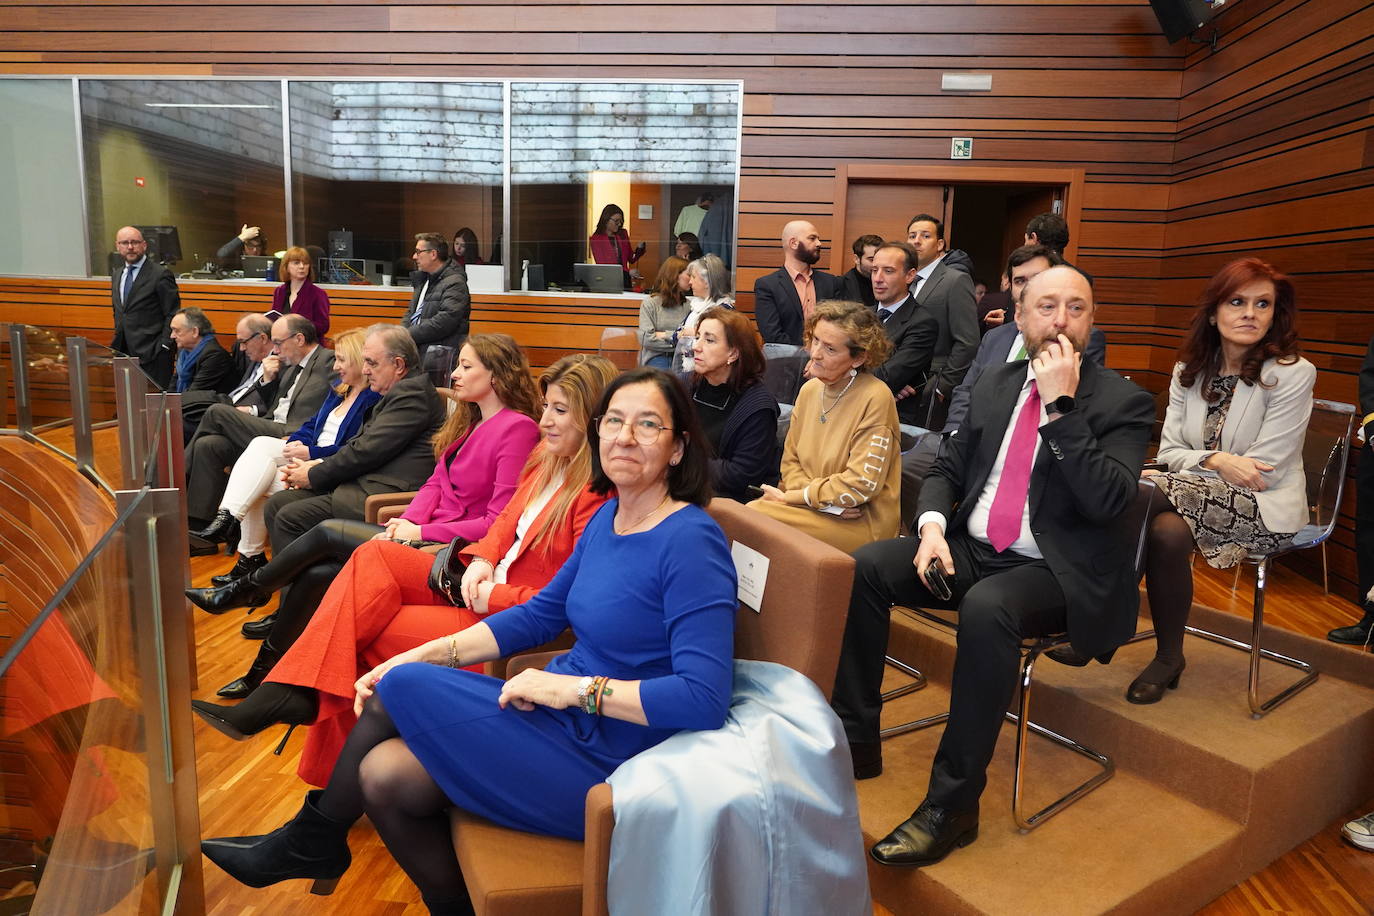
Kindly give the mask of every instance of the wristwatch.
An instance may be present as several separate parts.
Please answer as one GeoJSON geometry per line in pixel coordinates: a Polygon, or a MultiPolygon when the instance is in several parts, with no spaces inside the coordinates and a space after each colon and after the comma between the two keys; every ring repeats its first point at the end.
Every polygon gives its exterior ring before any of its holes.
{"type": "Polygon", "coordinates": [[[1074,411],[1076,407],[1076,401],[1072,396],[1064,395],[1057,398],[1046,405],[1046,410],[1047,414],[1056,415],[1062,415],[1070,413],[1074,411]]]}

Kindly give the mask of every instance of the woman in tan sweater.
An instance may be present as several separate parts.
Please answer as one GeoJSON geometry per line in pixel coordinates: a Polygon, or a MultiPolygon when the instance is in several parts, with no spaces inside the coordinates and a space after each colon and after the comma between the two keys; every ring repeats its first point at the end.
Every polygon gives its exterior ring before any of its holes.
{"type": "Polygon", "coordinates": [[[819,302],[805,323],[805,337],[810,356],[807,372],[811,379],[802,387],[793,411],[781,465],[781,488],[763,486],[764,496],[748,505],[848,553],[872,541],[896,537],[899,529],[900,448],[899,423],[892,392],[869,371],[884,362],[892,347],[875,313],[860,304],[836,301],[819,302]]]}

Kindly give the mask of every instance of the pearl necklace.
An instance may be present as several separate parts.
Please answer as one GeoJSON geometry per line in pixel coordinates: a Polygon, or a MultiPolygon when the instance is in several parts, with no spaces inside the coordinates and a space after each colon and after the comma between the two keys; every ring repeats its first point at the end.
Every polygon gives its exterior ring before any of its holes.
{"type": "Polygon", "coordinates": [[[835,398],[829,408],[825,407],[825,399],[827,392],[824,386],[821,393],[821,409],[819,413],[819,422],[823,424],[827,422],[827,416],[837,405],[853,384],[857,376],[857,372],[851,376],[850,380],[835,398]]]}
{"type": "MultiPolygon", "coordinates": [[[[646,513],[642,515],[632,523],[624,526],[617,525],[613,525],[616,534],[624,536],[637,527],[668,503],[671,497],[671,492],[667,492],[662,501],[646,513]]],[[[617,511],[617,522],[619,519],[619,512],[617,511]]]]}

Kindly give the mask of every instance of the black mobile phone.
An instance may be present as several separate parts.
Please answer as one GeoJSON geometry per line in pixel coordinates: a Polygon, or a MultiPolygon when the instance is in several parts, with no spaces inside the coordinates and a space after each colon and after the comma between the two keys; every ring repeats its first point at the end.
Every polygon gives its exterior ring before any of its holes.
{"type": "Polygon", "coordinates": [[[938,558],[933,558],[925,570],[925,580],[932,595],[942,601],[948,601],[952,599],[952,590],[947,577],[942,568],[938,558]]]}
{"type": "Polygon", "coordinates": [[[755,486],[747,486],[744,490],[745,500],[750,501],[763,498],[764,492],[761,487],[755,486]]]}

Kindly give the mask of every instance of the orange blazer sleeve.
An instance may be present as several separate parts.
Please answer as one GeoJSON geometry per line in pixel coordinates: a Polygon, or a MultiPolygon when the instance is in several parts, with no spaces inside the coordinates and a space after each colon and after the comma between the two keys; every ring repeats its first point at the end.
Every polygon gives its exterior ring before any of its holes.
{"type": "MultiPolygon", "coordinates": [[[[507,583],[495,585],[488,599],[488,613],[494,613],[528,601],[551,580],[571,554],[586,525],[608,498],[585,488],[571,504],[565,523],[547,534],[550,540],[533,547],[525,543],[507,571],[507,583]]],[[[486,559],[494,565],[504,557],[514,542],[516,525],[531,496],[528,477],[482,540],[464,549],[463,554],[486,559]]],[[[545,512],[551,511],[551,506],[546,506],[545,512]]]]}

